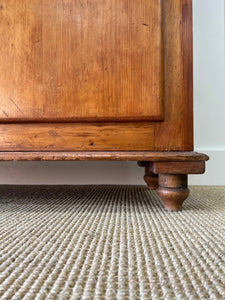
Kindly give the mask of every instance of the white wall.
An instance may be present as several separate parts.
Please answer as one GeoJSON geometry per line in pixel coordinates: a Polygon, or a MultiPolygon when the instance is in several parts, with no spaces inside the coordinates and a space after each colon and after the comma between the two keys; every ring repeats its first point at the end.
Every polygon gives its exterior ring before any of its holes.
{"type": "MultiPolygon", "coordinates": [[[[189,184],[225,185],[225,59],[224,26],[224,0],[193,0],[194,16],[194,104],[195,150],[207,153],[211,158],[207,165],[207,173],[204,175],[190,176],[189,184]]],[[[143,184],[143,169],[138,167],[135,162],[26,162],[0,162],[0,183],[5,184],[102,184],[108,183],[113,184],[143,184]]]]}
{"type": "Polygon", "coordinates": [[[195,150],[206,153],[210,156],[210,160],[207,164],[207,171],[205,175],[197,176],[190,176],[190,184],[225,185],[225,18],[225,5],[224,0],[193,0],[194,29],[194,118],[195,140],[195,150]]]}

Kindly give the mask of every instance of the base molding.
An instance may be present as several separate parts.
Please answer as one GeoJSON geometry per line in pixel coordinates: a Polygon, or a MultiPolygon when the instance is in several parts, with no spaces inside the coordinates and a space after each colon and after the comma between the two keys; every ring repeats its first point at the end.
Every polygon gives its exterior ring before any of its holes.
{"type": "Polygon", "coordinates": [[[183,201],[188,197],[189,193],[187,182],[187,174],[202,174],[205,169],[205,163],[209,158],[207,155],[194,152],[163,152],[145,151],[133,152],[129,151],[119,152],[97,152],[91,151],[93,152],[0,152],[0,161],[86,161],[138,161],[139,166],[145,167],[145,174],[144,178],[147,184],[150,189],[157,189],[157,191],[164,203],[165,209],[175,211],[181,210],[183,201]]]}
{"type": "Polygon", "coordinates": [[[21,151],[22,152],[14,151],[16,152],[8,151],[0,151],[0,161],[83,161],[87,160],[98,161],[105,160],[114,161],[136,161],[147,162],[151,161],[158,162],[164,161],[169,162],[182,162],[186,161],[190,162],[194,161],[203,162],[208,160],[209,158],[207,155],[200,153],[190,151],[188,152],[183,152],[167,151],[163,152],[147,151],[81,151],[77,152],[65,151],[61,152],[57,151],[56,152],[50,151],[27,152],[21,151]]]}
{"type": "Polygon", "coordinates": [[[225,148],[217,149],[206,149],[202,148],[198,151],[202,151],[207,154],[210,158],[210,159],[207,163],[207,172],[201,176],[195,175],[190,175],[189,178],[189,185],[198,185],[221,186],[225,186],[225,148]]]}

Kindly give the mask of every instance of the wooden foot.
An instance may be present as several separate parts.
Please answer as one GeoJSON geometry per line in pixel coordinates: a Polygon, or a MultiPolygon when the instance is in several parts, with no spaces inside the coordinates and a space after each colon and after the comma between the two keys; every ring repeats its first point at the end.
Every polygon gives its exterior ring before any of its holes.
{"type": "Polygon", "coordinates": [[[157,158],[152,158],[152,161],[142,161],[137,164],[140,166],[145,167],[146,173],[144,178],[147,183],[150,187],[156,187],[156,183],[157,177],[153,174],[158,174],[159,178],[159,186],[157,190],[158,194],[163,201],[166,210],[173,211],[178,211],[182,209],[182,205],[184,201],[189,195],[189,191],[187,181],[187,174],[203,174],[205,171],[205,161],[209,160],[208,156],[202,155],[192,152],[184,154],[181,159],[182,152],[178,154],[172,153],[164,153],[163,157],[157,158]]]}
{"type": "Polygon", "coordinates": [[[145,174],[143,178],[147,185],[149,189],[154,190],[156,190],[158,187],[158,174],[153,174],[155,173],[151,172],[150,167],[150,162],[138,162],[138,165],[142,167],[145,167],[145,174]]]}
{"type": "Polygon", "coordinates": [[[145,171],[144,180],[146,183],[149,189],[154,190],[156,190],[158,187],[158,175],[151,172],[149,168],[150,167],[145,167],[145,171]]]}
{"type": "Polygon", "coordinates": [[[187,175],[182,175],[178,174],[174,175],[167,174],[167,175],[163,174],[159,174],[159,186],[157,190],[157,192],[161,199],[163,200],[165,209],[169,211],[178,211],[182,210],[182,205],[184,201],[188,196],[189,194],[189,190],[187,186],[187,175]]]}

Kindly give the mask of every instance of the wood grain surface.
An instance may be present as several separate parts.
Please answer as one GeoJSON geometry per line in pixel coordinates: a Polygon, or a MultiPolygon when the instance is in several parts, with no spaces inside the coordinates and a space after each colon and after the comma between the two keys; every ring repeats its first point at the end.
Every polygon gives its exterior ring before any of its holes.
{"type": "Polygon", "coordinates": [[[163,26],[164,46],[164,104],[165,102],[164,122],[159,122],[155,124],[155,150],[162,151],[172,150],[193,151],[193,46],[192,23],[192,0],[167,0],[163,2],[163,16],[164,22],[163,26]]]}
{"type": "Polygon", "coordinates": [[[46,122],[99,121],[112,121],[163,120],[163,107],[162,90],[163,80],[162,57],[162,8],[160,0],[115,0],[111,1],[99,0],[84,1],[78,0],[10,0],[1,2],[0,20],[0,121],[7,122],[42,121],[46,122]]]}
{"type": "Polygon", "coordinates": [[[147,1],[123,0],[108,1],[61,0],[47,1],[35,0],[1,1],[0,15],[0,151],[84,151],[153,151],[193,151],[193,75],[192,32],[192,0],[147,1]],[[58,134],[56,139],[50,133],[52,129],[58,134]],[[110,119],[116,120],[111,128],[110,119]],[[143,122],[147,118],[153,120],[143,122]]]}
{"type": "Polygon", "coordinates": [[[163,200],[165,209],[168,211],[178,211],[182,210],[182,205],[185,200],[189,195],[188,182],[187,175],[169,174],[160,174],[159,177],[159,186],[157,190],[157,192],[161,199],[163,200]]]}
{"type": "Polygon", "coordinates": [[[90,151],[112,150],[116,151],[121,150],[129,151],[131,149],[139,151],[140,150],[154,150],[154,127],[148,124],[143,123],[141,127],[136,123],[123,123],[118,126],[114,123],[97,123],[99,124],[91,123],[76,123],[72,124],[68,123],[48,124],[50,123],[35,124],[24,123],[26,124],[5,124],[4,126],[0,126],[0,151],[33,151],[35,148],[35,151],[79,151],[92,150],[90,151]]]}
{"type": "Polygon", "coordinates": [[[0,151],[0,161],[11,161],[15,160],[22,161],[62,161],[83,161],[87,160],[96,161],[102,161],[106,160],[113,161],[141,161],[143,158],[147,161],[159,161],[173,162],[175,161],[182,162],[189,161],[187,162],[196,161],[206,161],[210,158],[207,155],[199,153],[193,152],[165,152],[143,151],[87,151],[73,152],[69,151],[65,152],[54,152],[50,151],[44,152],[32,152],[34,151],[26,152],[22,151],[18,152],[8,152],[0,151]]]}
{"type": "Polygon", "coordinates": [[[187,161],[183,162],[152,162],[150,168],[151,171],[155,174],[203,174],[205,171],[205,162],[203,161],[196,161],[188,162],[190,161],[187,161]]]}

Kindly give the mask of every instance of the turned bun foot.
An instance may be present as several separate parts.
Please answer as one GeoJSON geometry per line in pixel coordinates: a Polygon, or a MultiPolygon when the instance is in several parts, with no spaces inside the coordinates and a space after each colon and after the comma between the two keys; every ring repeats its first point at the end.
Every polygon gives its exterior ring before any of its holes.
{"type": "Polygon", "coordinates": [[[154,174],[154,173],[150,171],[150,162],[138,162],[138,165],[141,167],[145,167],[145,174],[143,178],[147,185],[150,190],[156,190],[158,187],[158,174],[154,174]]]}
{"type": "Polygon", "coordinates": [[[146,183],[149,189],[154,190],[156,190],[158,187],[158,175],[151,172],[150,173],[149,167],[145,167],[145,171],[144,180],[146,183]]]}
{"type": "Polygon", "coordinates": [[[182,205],[184,201],[188,196],[189,194],[189,190],[187,186],[187,175],[169,175],[159,174],[159,186],[157,190],[157,192],[160,197],[164,203],[164,206],[166,210],[171,211],[178,211],[182,210],[182,205]]]}

